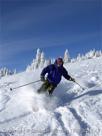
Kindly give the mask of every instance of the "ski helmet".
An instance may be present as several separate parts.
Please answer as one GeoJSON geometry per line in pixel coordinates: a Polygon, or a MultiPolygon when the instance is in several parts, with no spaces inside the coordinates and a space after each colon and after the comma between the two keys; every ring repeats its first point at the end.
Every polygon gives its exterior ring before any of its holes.
{"type": "Polygon", "coordinates": [[[57,62],[59,62],[63,63],[63,59],[61,58],[59,58],[58,57],[57,62]]]}

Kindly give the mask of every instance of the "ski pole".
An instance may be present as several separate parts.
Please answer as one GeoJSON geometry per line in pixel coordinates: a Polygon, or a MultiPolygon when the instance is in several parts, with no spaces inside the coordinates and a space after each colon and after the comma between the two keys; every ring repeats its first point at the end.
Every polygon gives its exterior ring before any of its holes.
{"type": "Polygon", "coordinates": [[[86,90],[81,86],[75,81],[76,84],[82,88],[82,90],[86,90]]]}
{"type": "Polygon", "coordinates": [[[15,89],[23,87],[37,82],[42,81],[40,80],[33,82],[22,85],[14,88],[10,88],[11,91],[15,89]]]}

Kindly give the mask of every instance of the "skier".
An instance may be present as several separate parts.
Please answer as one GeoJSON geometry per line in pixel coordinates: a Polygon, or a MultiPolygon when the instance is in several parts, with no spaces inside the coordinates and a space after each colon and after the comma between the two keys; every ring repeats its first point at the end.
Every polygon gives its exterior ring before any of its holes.
{"type": "Polygon", "coordinates": [[[64,76],[64,78],[66,78],[68,80],[75,82],[75,79],[70,76],[69,76],[67,71],[63,66],[63,60],[62,58],[58,58],[55,62],[55,63],[48,66],[43,69],[41,73],[41,81],[42,81],[44,82],[40,88],[37,92],[39,93],[43,93],[44,92],[48,95],[52,95],[52,94],[54,90],[60,82],[61,81],[61,77],[64,76]],[[48,73],[47,79],[45,81],[45,74],[48,73]]]}

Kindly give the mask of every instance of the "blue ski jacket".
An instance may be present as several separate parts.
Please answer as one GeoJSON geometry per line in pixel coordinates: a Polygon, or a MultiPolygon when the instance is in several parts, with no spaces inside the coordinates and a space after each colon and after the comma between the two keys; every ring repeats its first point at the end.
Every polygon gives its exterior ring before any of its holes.
{"type": "Polygon", "coordinates": [[[68,81],[70,77],[71,78],[68,74],[67,70],[63,67],[63,64],[62,66],[58,68],[56,61],[55,62],[55,63],[48,66],[43,69],[41,73],[41,76],[45,76],[46,73],[48,73],[47,78],[48,81],[55,84],[59,84],[61,80],[61,77],[64,76],[68,81]]]}

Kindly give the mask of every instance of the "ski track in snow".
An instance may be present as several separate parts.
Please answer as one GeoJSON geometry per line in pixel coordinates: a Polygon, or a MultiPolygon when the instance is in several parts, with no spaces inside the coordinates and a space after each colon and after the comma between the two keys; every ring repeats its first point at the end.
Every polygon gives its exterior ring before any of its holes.
{"type": "Polygon", "coordinates": [[[39,80],[41,70],[38,70],[26,73],[27,72],[20,73],[12,76],[4,77],[0,80],[0,136],[97,136],[101,136],[102,134],[102,77],[102,57],[93,59],[80,61],[74,63],[70,63],[65,66],[71,76],[75,78],[78,83],[85,87],[85,90],[81,90],[79,86],[74,83],[70,82],[63,78],[61,82],[55,90],[52,98],[47,97],[44,95],[39,95],[36,93],[37,89],[41,86],[41,82],[12,91],[8,90],[12,87],[15,87],[35,80],[39,80]]]}

